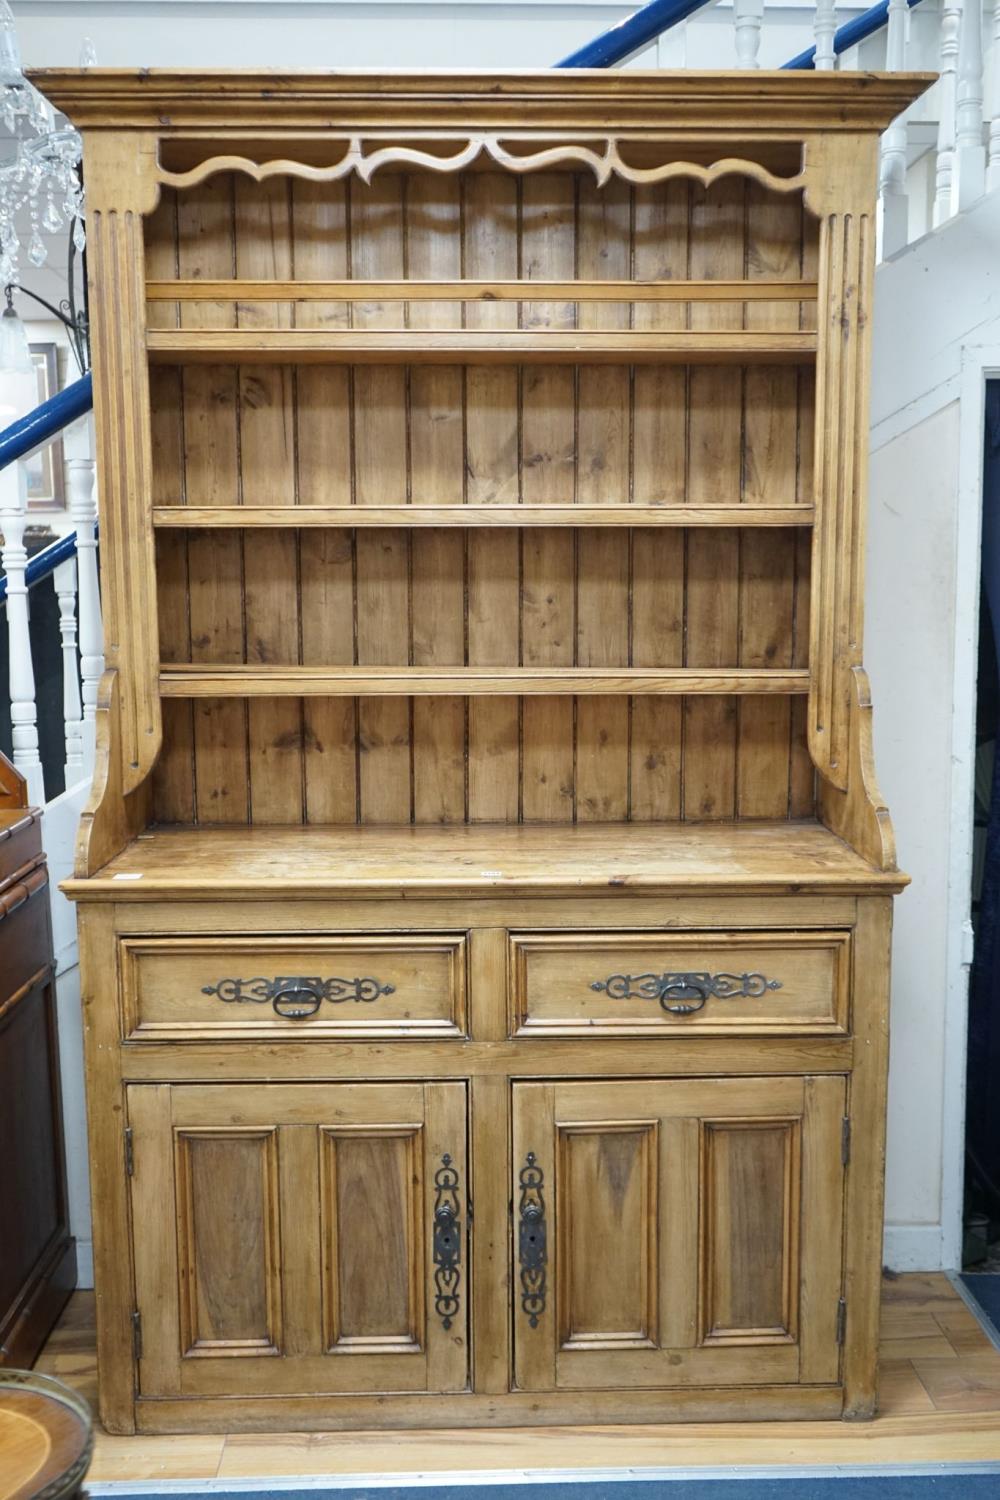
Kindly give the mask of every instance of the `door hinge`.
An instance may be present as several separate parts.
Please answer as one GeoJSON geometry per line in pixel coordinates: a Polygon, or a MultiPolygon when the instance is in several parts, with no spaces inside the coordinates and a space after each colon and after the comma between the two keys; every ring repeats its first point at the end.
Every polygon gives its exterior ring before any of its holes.
{"type": "Polygon", "coordinates": [[[133,1131],[132,1127],[126,1127],[124,1131],[124,1155],[126,1175],[131,1178],[134,1174],[134,1160],[133,1131]]]}
{"type": "Polygon", "coordinates": [[[838,1300],[836,1330],[836,1343],[841,1346],[844,1342],[846,1329],[846,1300],[842,1297],[838,1300]]]}
{"type": "Polygon", "coordinates": [[[135,1360],[140,1361],[143,1355],[142,1340],[142,1335],[141,1314],[138,1310],[134,1310],[131,1315],[131,1319],[133,1338],[133,1351],[135,1360]]]}
{"type": "Polygon", "coordinates": [[[841,1143],[841,1157],[842,1165],[846,1167],[849,1163],[850,1159],[851,1137],[851,1121],[849,1117],[842,1118],[841,1143]]]}

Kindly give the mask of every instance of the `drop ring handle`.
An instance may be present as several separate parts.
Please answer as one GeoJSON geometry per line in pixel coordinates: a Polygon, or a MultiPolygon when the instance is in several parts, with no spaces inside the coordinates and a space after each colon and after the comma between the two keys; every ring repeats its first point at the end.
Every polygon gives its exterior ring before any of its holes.
{"type": "Polygon", "coordinates": [[[660,1008],[672,1013],[682,1015],[692,1014],[703,1008],[710,994],[709,987],[694,977],[686,975],[678,978],[663,987],[660,996],[660,1008]]]}
{"type": "Polygon", "coordinates": [[[297,1020],[306,1019],[316,1014],[320,1007],[322,997],[316,990],[299,984],[284,986],[277,990],[272,999],[272,1005],[276,1014],[286,1019],[297,1020]]]}

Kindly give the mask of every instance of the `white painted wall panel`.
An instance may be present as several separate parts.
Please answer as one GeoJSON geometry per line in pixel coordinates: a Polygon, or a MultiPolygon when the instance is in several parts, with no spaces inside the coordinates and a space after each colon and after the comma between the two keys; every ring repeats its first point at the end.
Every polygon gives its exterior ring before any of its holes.
{"type": "MultiPolygon", "coordinates": [[[[898,1264],[904,1239],[894,1229],[920,1227],[926,1233],[908,1241],[908,1260],[918,1244],[921,1258],[937,1244],[941,1214],[942,1126],[946,977],[944,940],[948,899],[948,848],[951,817],[949,764],[952,732],[953,610],[955,594],[955,493],[958,462],[959,407],[955,401],[875,452],[871,467],[866,654],[875,705],[876,762],[883,791],[893,815],[902,867],[912,875],[912,884],[896,903],[893,952],[893,988],[886,1218],[893,1258],[898,1264]]],[[[887,341],[892,330],[882,324],[878,337],[887,341]]]]}

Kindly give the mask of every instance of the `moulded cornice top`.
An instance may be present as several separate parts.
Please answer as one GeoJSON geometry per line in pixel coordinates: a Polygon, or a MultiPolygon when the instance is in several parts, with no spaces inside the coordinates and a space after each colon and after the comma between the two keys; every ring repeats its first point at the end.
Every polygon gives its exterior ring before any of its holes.
{"type": "Polygon", "coordinates": [[[514,131],[580,129],[711,134],[716,132],[797,136],[813,131],[880,132],[937,78],[931,73],[704,71],[543,69],[498,71],[287,70],[55,69],[30,70],[29,79],[81,129],[145,129],[163,133],[207,127],[235,130],[251,128],[344,129],[414,128],[433,129],[505,128],[514,131]]]}

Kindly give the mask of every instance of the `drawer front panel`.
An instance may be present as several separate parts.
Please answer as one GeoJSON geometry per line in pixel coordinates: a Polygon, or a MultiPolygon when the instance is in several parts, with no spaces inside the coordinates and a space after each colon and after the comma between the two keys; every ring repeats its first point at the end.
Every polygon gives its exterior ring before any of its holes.
{"type": "Polygon", "coordinates": [[[281,938],[127,938],[120,943],[125,1037],[131,1040],[300,1038],[304,1035],[352,1038],[419,1038],[466,1035],[466,934],[394,934],[281,938]]]}
{"type": "Polygon", "coordinates": [[[715,933],[698,934],[608,933],[512,933],[508,944],[511,1035],[632,1037],[676,1031],[754,1035],[808,1033],[845,1034],[848,1024],[850,933],[715,933]]]}
{"type": "Polygon", "coordinates": [[[24,878],[11,883],[0,892],[0,1006],[21,989],[51,962],[51,948],[47,868],[42,864],[33,869],[24,878]]]}

